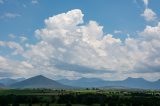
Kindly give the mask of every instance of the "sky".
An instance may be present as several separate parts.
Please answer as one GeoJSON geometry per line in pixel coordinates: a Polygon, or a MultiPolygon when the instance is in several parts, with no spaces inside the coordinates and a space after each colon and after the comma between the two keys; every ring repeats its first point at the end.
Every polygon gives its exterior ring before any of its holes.
{"type": "Polygon", "coordinates": [[[160,79],[160,7],[160,0],[84,0],[0,0],[0,78],[17,78],[22,77],[27,78],[38,75],[43,75],[52,79],[77,79],[82,77],[93,78],[100,78],[106,80],[122,80],[129,77],[138,78],[143,78],[147,80],[154,81],[160,79]]]}

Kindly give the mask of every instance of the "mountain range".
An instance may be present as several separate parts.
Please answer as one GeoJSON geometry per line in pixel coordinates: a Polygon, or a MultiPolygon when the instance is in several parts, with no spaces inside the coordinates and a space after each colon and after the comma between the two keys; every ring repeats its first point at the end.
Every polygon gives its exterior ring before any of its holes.
{"type": "Polygon", "coordinates": [[[72,87],[65,85],[59,83],[55,81],[41,75],[37,75],[39,76],[32,77],[23,81],[22,81],[9,85],[9,88],[46,88],[61,89],[67,89],[72,88],[72,87]]]}
{"type": "Polygon", "coordinates": [[[25,80],[25,78],[19,78],[15,79],[7,78],[3,78],[5,79],[0,79],[0,83],[6,86],[13,84],[17,82],[19,82],[25,80]]]}
{"type": "Polygon", "coordinates": [[[5,86],[4,85],[0,83],[0,88],[4,88],[5,86]]]}
{"type": "Polygon", "coordinates": [[[134,88],[143,89],[160,89],[160,80],[159,80],[152,82],[146,80],[142,78],[132,78],[130,77],[124,80],[118,81],[108,81],[96,78],[82,78],[75,80],[62,79],[60,80],[53,80],[41,75],[40,75],[25,79],[24,78],[18,79],[9,79],[11,78],[4,79],[0,79],[0,88],[5,88],[3,87],[10,88],[22,88],[20,89],[27,88],[44,88],[61,89],[65,89],[82,88],[101,88],[105,89],[109,88],[109,89],[113,88],[126,89],[134,88]]]}
{"type": "Polygon", "coordinates": [[[132,88],[147,89],[160,89],[160,80],[154,81],[156,82],[151,82],[146,80],[142,78],[132,78],[130,77],[124,80],[118,81],[106,81],[101,79],[95,78],[81,78],[77,80],[73,80],[63,79],[57,81],[60,82],[60,83],[72,86],[86,88],[98,87],[99,88],[108,88],[113,87],[113,88],[117,87],[120,88],[118,87],[123,88],[121,87],[126,88],[132,88]]]}

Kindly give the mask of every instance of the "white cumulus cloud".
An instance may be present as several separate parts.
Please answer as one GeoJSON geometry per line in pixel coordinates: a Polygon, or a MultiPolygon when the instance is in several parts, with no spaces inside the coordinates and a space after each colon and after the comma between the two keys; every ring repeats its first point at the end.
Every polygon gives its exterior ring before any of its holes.
{"type": "Polygon", "coordinates": [[[147,8],[149,1],[149,0],[143,0],[144,3],[147,8]]]}
{"type": "Polygon", "coordinates": [[[22,16],[21,15],[17,13],[15,13],[7,12],[3,14],[0,18],[3,19],[7,18],[12,19],[18,17],[22,16]]]}
{"type": "Polygon", "coordinates": [[[14,50],[14,52],[12,54],[14,55],[23,54],[24,50],[22,46],[18,43],[10,41],[9,42],[5,41],[0,41],[0,47],[3,46],[3,47],[7,47],[14,50]]]}
{"type": "Polygon", "coordinates": [[[24,36],[20,36],[20,38],[19,36],[20,40],[22,43],[27,41],[28,39],[28,38],[24,36]]]}
{"type": "MultiPolygon", "coordinates": [[[[64,62],[68,64],[74,64],[92,68],[99,70],[106,70],[106,74],[110,69],[112,72],[123,73],[131,73],[140,68],[139,63],[143,64],[147,62],[153,63],[154,59],[151,61],[147,59],[150,58],[155,54],[152,51],[154,45],[150,46],[151,40],[148,42],[145,35],[142,39],[138,38],[136,39],[128,37],[123,43],[120,39],[114,37],[110,34],[104,34],[103,30],[103,26],[100,26],[97,22],[93,21],[89,21],[89,23],[85,24],[83,22],[83,15],[81,10],[74,10],[51,17],[45,20],[46,28],[36,30],[36,35],[41,41],[35,45],[30,45],[30,50],[26,52],[25,57],[29,59],[33,64],[48,67],[52,67],[53,69],[57,69],[57,61],[64,62]],[[40,62],[43,61],[43,63],[40,62]]],[[[64,71],[67,71],[67,69],[63,68],[64,71]]],[[[82,74],[83,77],[83,73],[77,72],[82,74]]],[[[115,74],[110,74],[113,75],[115,74]]]]}
{"type": "Polygon", "coordinates": [[[139,33],[143,36],[151,39],[153,38],[158,39],[156,38],[160,39],[160,23],[159,21],[158,25],[153,27],[154,26],[146,26],[146,27],[143,32],[139,33]]]}
{"type": "Polygon", "coordinates": [[[156,19],[157,17],[156,13],[151,9],[147,8],[144,10],[144,13],[140,15],[144,17],[146,21],[152,21],[156,19]]]}
{"type": "Polygon", "coordinates": [[[31,3],[34,4],[38,4],[38,0],[31,0],[31,3]]]}
{"type": "Polygon", "coordinates": [[[0,0],[0,4],[3,4],[5,2],[2,0],[0,0]]]}
{"type": "Polygon", "coordinates": [[[143,0],[145,7],[145,8],[144,12],[140,15],[143,16],[146,21],[154,21],[157,17],[157,15],[152,9],[148,8],[149,0],[143,0]]]}
{"type": "MultiPolygon", "coordinates": [[[[21,54],[26,60],[20,62],[25,74],[29,73],[28,69],[34,70],[34,75],[38,74],[42,74],[48,76],[52,78],[67,78],[72,79],[80,77],[90,77],[92,76],[107,79],[123,79],[129,76],[132,77],[141,77],[149,79],[154,80],[160,77],[160,71],[158,70],[160,67],[160,44],[159,24],[156,26],[147,26],[140,34],[138,38],[134,38],[128,37],[123,41],[118,38],[114,38],[114,36],[103,32],[103,26],[99,25],[96,21],[91,20],[87,23],[84,23],[83,18],[84,15],[81,10],[77,9],[67,12],[52,16],[45,20],[45,27],[41,29],[37,29],[35,32],[36,36],[39,40],[36,44],[27,44],[26,50],[20,47],[16,44],[10,44],[14,47],[10,47],[8,43],[0,42],[1,46],[7,45],[11,48],[16,48],[17,53],[21,54]],[[153,79],[152,75],[157,76],[153,79]]],[[[7,66],[5,62],[3,62],[3,70],[7,66]]],[[[0,61],[5,61],[7,60],[1,56],[0,61]]],[[[14,63],[15,69],[12,67],[13,71],[14,70],[18,69],[14,63]]],[[[12,64],[12,59],[11,62],[10,64],[12,64]]]]}

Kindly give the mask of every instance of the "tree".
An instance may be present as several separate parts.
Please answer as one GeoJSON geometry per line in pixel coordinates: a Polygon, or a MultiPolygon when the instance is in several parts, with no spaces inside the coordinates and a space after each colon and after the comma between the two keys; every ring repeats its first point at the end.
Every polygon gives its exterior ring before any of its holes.
{"type": "Polygon", "coordinates": [[[32,106],[32,104],[30,102],[28,106],[32,106]]]}
{"type": "Polygon", "coordinates": [[[101,103],[100,106],[105,106],[105,103],[101,103]]]}
{"type": "Polygon", "coordinates": [[[49,106],[49,103],[47,101],[46,106],[49,106]]]}
{"type": "Polygon", "coordinates": [[[11,106],[19,106],[19,104],[17,103],[15,103],[11,106]]]}
{"type": "Polygon", "coordinates": [[[65,105],[67,106],[71,106],[73,105],[69,102],[65,105]]]}

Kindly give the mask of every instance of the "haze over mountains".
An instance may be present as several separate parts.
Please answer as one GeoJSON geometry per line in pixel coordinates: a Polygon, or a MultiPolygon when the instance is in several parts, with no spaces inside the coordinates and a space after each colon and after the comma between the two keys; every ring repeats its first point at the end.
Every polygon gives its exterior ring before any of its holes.
{"type": "Polygon", "coordinates": [[[156,82],[151,82],[146,80],[142,78],[130,78],[130,77],[124,80],[120,81],[106,81],[101,79],[95,78],[81,78],[77,80],[70,80],[66,79],[56,80],[57,81],[48,78],[41,75],[37,75],[39,76],[32,77],[28,79],[9,79],[10,78],[5,79],[1,79],[0,82],[0,88],[5,88],[3,87],[10,88],[22,88],[20,89],[27,88],[45,88],[58,89],[62,89],[79,88],[94,88],[92,87],[99,88],[105,88],[103,89],[112,88],[120,88],[127,89],[131,88],[146,89],[160,89],[160,80],[154,81],[156,82]]]}

